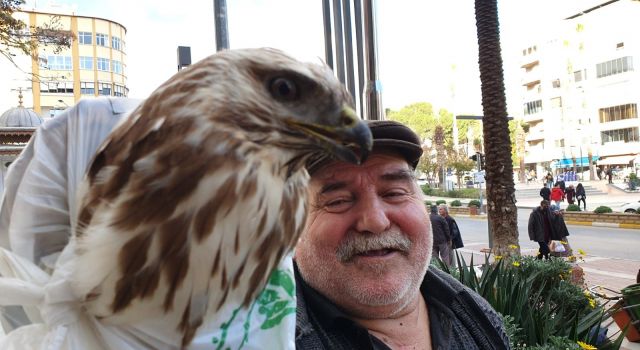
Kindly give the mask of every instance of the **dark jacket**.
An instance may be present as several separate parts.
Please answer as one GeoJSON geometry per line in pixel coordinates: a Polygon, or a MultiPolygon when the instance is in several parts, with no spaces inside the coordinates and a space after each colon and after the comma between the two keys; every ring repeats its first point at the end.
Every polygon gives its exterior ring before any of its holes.
{"type": "Polygon", "coordinates": [[[444,217],[448,225],[450,233],[451,233],[452,241],[452,249],[456,249],[464,247],[464,246],[459,228],[455,220],[451,216],[447,215],[448,216],[444,217]]]}
{"type": "Polygon", "coordinates": [[[430,218],[432,228],[433,240],[434,245],[442,244],[451,241],[451,235],[449,230],[449,226],[444,218],[437,214],[431,213],[430,218]]]}
{"type": "Polygon", "coordinates": [[[574,188],[573,188],[570,187],[565,190],[565,194],[567,199],[567,202],[570,204],[574,204],[576,192],[574,188]]]}
{"type": "Polygon", "coordinates": [[[549,201],[550,199],[551,190],[547,187],[545,185],[540,191],[540,196],[545,200],[549,201]]]}
{"type": "Polygon", "coordinates": [[[576,199],[582,199],[586,198],[586,192],[582,184],[578,184],[576,188],[576,199]]]}
{"type": "MultiPolygon", "coordinates": [[[[433,349],[509,349],[509,343],[500,317],[483,298],[463,285],[448,274],[430,265],[420,289],[428,308],[431,335],[433,349]]],[[[301,350],[388,349],[385,344],[370,334],[363,328],[351,320],[333,304],[310,287],[302,279],[295,267],[297,304],[296,313],[296,348],[301,350]],[[315,305],[313,300],[319,300],[323,305],[315,305]]]]}
{"type": "Polygon", "coordinates": [[[563,216],[560,212],[552,213],[551,221],[553,226],[552,235],[551,240],[564,240],[569,234],[569,232],[565,222],[563,216]]]}
{"type": "Polygon", "coordinates": [[[546,239],[544,229],[544,225],[543,218],[544,220],[543,212],[543,208],[537,207],[531,212],[528,224],[528,232],[530,240],[538,242],[547,242],[557,236],[552,220],[553,214],[550,209],[544,209],[546,211],[550,221],[549,229],[550,233],[549,239],[546,239]]]}

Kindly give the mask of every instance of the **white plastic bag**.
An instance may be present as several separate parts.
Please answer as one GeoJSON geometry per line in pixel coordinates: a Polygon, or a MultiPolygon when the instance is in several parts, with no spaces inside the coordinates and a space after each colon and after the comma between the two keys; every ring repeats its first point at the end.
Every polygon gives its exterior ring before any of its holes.
{"type": "MultiPolygon", "coordinates": [[[[180,339],[174,338],[160,320],[148,320],[132,325],[109,325],[83,312],[81,301],[71,293],[69,278],[74,260],[74,240],[69,240],[76,225],[77,200],[76,191],[97,148],[116,124],[141,101],[113,98],[81,100],[77,105],[48,121],[37,130],[25,150],[9,169],[0,209],[0,245],[6,249],[0,249],[0,306],[20,305],[27,317],[13,317],[12,310],[0,308],[0,322],[6,336],[0,331],[0,349],[167,349],[180,348],[180,339]],[[24,319],[25,325],[16,329],[14,324],[24,319]]],[[[283,260],[258,299],[247,310],[235,305],[225,305],[220,312],[207,316],[189,349],[294,349],[296,299],[291,255],[283,260]]]]}

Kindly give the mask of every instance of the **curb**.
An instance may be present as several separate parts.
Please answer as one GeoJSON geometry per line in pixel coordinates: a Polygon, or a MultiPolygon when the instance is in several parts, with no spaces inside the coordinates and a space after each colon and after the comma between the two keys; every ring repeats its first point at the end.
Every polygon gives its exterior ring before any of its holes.
{"type": "Polygon", "coordinates": [[[636,229],[640,229],[640,225],[638,224],[613,223],[600,222],[570,221],[569,221],[564,222],[568,225],[576,225],[589,226],[604,227],[619,228],[636,229]]]}

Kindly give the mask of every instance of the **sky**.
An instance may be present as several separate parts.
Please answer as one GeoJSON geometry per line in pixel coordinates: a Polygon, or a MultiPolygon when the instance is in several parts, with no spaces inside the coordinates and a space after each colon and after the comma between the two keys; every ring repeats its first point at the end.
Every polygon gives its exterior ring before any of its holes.
{"type": "MultiPolygon", "coordinates": [[[[482,115],[475,20],[473,0],[426,1],[422,0],[377,0],[377,23],[379,70],[384,108],[399,109],[414,102],[431,102],[436,109],[445,108],[457,114],[482,115]]],[[[193,62],[215,53],[215,38],[213,0],[191,0],[169,1],[147,0],[59,0],[55,2],[27,0],[27,7],[43,8],[61,6],[70,6],[76,15],[100,17],[115,21],[126,27],[127,67],[129,97],[144,98],[177,71],[177,46],[190,46],[193,62]]],[[[252,47],[274,47],[285,51],[302,60],[317,62],[324,59],[324,45],[321,0],[227,0],[229,41],[232,49],[252,47]]],[[[499,0],[501,38],[509,111],[520,110],[518,60],[521,51],[537,38],[547,35],[551,27],[545,25],[558,19],[591,0],[499,0]]]]}

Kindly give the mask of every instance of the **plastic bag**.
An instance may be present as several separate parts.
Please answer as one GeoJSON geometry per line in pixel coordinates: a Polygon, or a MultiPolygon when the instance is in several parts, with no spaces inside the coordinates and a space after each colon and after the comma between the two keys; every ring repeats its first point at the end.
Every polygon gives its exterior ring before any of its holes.
{"type": "Polygon", "coordinates": [[[549,245],[552,252],[560,253],[564,253],[566,250],[562,242],[561,241],[553,240],[552,240],[549,245]]]}
{"type": "MultiPolygon", "coordinates": [[[[83,311],[81,303],[71,292],[69,276],[74,262],[74,239],[69,240],[76,225],[76,192],[95,151],[114,126],[139,104],[137,100],[110,98],[87,99],[45,123],[36,131],[25,150],[10,167],[0,209],[0,247],[0,269],[0,349],[179,349],[181,339],[173,337],[161,320],[149,320],[129,325],[112,325],[104,323],[83,311]]],[[[261,295],[247,309],[228,303],[219,313],[208,315],[188,349],[294,349],[296,299],[291,255],[283,259],[261,295]]]]}

